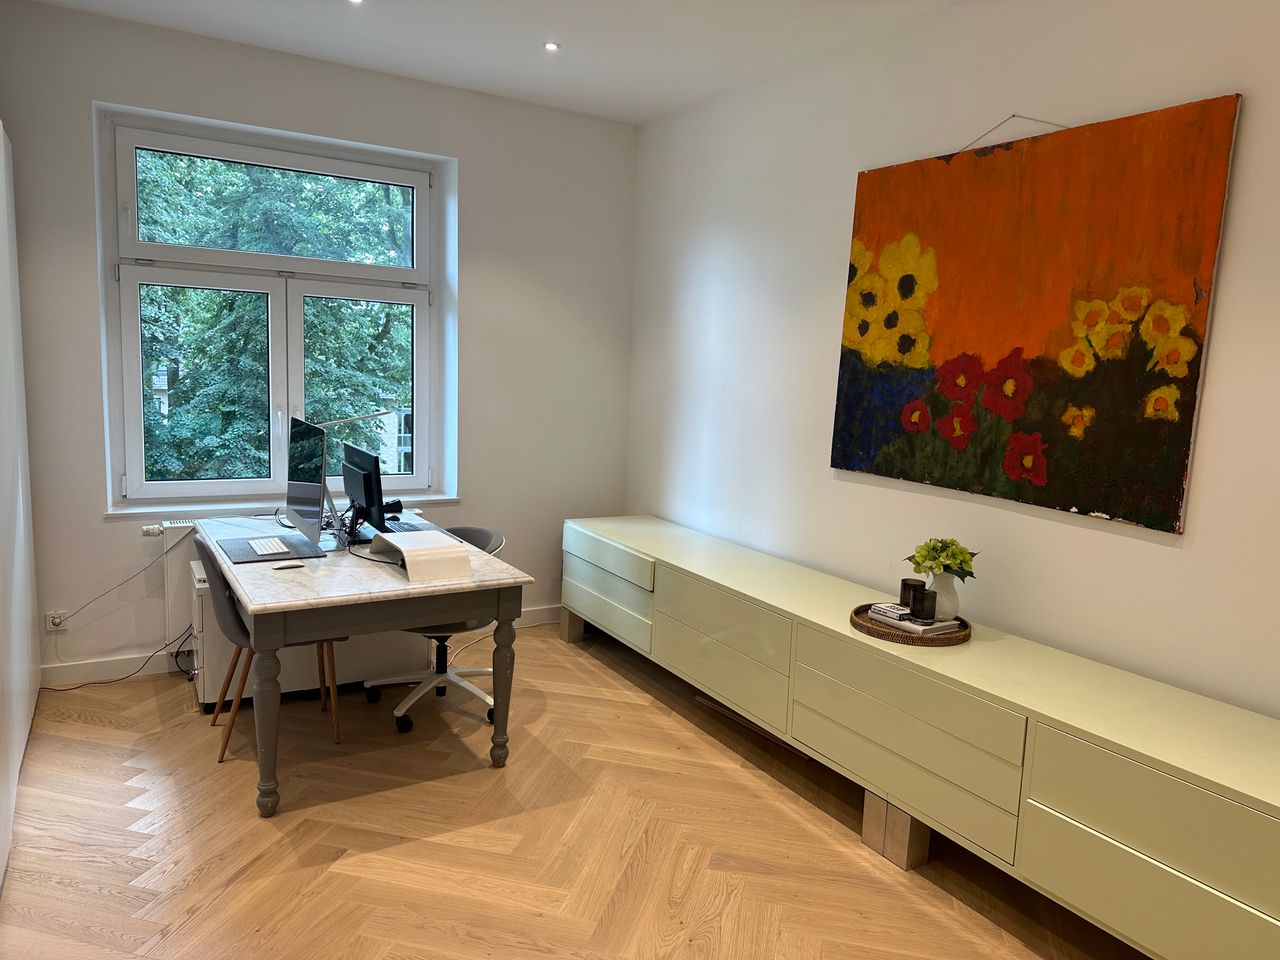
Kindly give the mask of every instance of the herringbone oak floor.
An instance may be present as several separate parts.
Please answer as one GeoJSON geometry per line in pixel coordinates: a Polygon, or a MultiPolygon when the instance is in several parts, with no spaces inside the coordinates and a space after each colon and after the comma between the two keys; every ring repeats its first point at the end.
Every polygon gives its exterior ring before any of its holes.
{"type": "MultiPolygon", "coordinates": [[[[504,771],[487,766],[488,731],[478,704],[452,691],[445,702],[428,697],[415,710],[416,728],[402,737],[391,728],[392,695],[372,706],[356,690],[341,696],[344,743],[335,745],[316,701],[286,701],[281,713],[282,812],[270,821],[256,817],[251,710],[242,712],[226,764],[215,764],[218,734],[195,708],[191,686],[170,676],[41,696],[19,791],[14,847],[0,902],[0,955],[7,960],[197,960],[472,960],[654,960],[658,958],[836,960],[995,960],[1138,956],[959,849],[935,837],[935,861],[916,874],[901,873],[859,842],[860,789],[692,701],[692,689],[605,637],[570,648],[548,627],[520,632],[512,723],[512,760],[504,771]]],[[[463,661],[484,662],[487,642],[464,652],[463,661]]]]}

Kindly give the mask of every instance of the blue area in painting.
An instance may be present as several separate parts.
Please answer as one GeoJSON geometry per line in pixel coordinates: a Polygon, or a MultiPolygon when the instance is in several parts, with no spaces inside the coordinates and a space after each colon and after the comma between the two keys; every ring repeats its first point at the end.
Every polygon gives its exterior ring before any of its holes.
{"type": "Polygon", "coordinates": [[[933,369],[914,369],[895,364],[867,365],[860,354],[852,349],[842,346],[834,425],[831,466],[841,469],[870,471],[881,448],[905,432],[901,424],[901,413],[905,404],[920,397],[933,380],[933,369]]]}

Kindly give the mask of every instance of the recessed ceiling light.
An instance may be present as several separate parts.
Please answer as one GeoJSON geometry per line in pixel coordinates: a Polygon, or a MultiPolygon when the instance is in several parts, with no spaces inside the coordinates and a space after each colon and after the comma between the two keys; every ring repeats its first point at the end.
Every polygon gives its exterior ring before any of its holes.
{"type": "Polygon", "coordinates": [[[544,43],[544,48],[546,51],[554,53],[561,49],[561,43],[554,41],[548,41],[544,43]]]}
{"type": "Polygon", "coordinates": [[[353,4],[358,5],[362,3],[362,0],[351,0],[349,1],[353,4]]]}

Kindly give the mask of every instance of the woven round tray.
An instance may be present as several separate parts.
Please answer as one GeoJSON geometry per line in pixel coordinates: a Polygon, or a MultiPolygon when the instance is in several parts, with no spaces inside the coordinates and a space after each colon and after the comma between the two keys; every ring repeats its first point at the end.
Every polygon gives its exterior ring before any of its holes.
{"type": "Polygon", "coordinates": [[[963,618],[957,617],[962,627],[954,631],[933,636],[919,636],[873,619],[867,614],[872,604],[862,604],[853,609],[850,616],[851,625],[860,632],[885,641],[908,645],[936,647],[953,646],[967,642],[971,637],[971,625],[963,618]]]}

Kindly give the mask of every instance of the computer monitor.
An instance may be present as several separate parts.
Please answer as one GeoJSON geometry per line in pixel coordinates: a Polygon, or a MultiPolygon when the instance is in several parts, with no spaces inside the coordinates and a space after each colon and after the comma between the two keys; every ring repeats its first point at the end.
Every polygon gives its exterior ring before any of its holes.
{"type": "Polygon", "coordinates": [[[287,478],[286,517],[313,544],[319,545],[323,522],[325,498],[325,468],[326,434],[324,430],[298,418],[291,418],[287,460],[288,464],[287,478]]]}
{"type": "Polygon", "coordinates": [[[344,442],[343,453],[343,471],[344,489],[352,507],[350,529],[353,541],[362,521],[381,532],[388,532],[385,515],[379,456],[344,442]]]}

